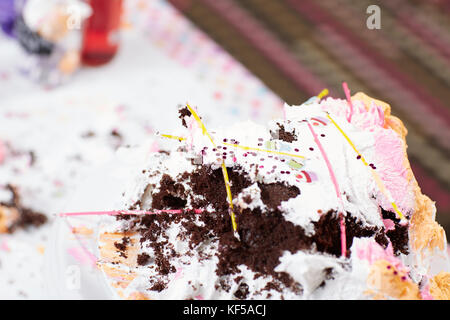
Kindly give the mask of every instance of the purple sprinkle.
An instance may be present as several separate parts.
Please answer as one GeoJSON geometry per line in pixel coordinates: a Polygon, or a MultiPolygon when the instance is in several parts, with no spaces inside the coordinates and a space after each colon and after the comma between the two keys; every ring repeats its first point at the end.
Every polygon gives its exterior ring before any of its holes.
{"type": "Polygon", "coordinates": [[[290,171],[286,171],[286,174],[290,174],[290,171]]]}
{"type": "Polygon", "coordinates": [[[284,171],[280,171],[281,175],[282,174],[286,173],[284,171]]]}
{"type": "Polygon", "coordinates": [[[223,142],[227,142],[227,141],[226,137],[224,140],[223,138],[223,142]]]}
{"type": "Polygon", "coordinates": [[[396,271],[394,271],[393,274],[396,275],[399,273],[396,271]]]}
{"type": "Polygon", "coordinates": [[[357,158],[358,160],[361,159],[361,155],[358,155],[357,158]]]}
{"type": "Polygon", "coordinates": [[[310,147],[309,150],[312,151],[315,149],[312,147],[310,147]]]}
{"type": "Polygon", "coordinates": [[[321,134],[321,137],[325,137],[325,134],[321,134]]]}
{"type": "Polygon", "coordinates": [[[295,152],[299,152],[299,149],[297,148],[294,149],[295,152]]]}
{"type": "Polygon", "coordinates": [[[388,264],[387,269],[391,269],[391,266],[389,265],[388,264]]]}
{"type": "Polygon", "coordinates": [[[264,161],[264,158],[261,158],[260,161],[264,161]]]}

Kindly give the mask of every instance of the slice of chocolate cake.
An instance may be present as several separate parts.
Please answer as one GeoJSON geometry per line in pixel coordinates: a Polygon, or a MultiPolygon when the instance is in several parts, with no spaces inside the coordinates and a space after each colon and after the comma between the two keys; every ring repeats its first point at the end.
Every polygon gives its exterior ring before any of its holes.
{"type": "Polygon", "coordinates": [[[441,269],[448,268],[445,232],[435,221],[435,207],[432,201],[421,193],[407,160],[405,139],[406,131],[400,120],[392,116],[388,104],[357,93],[351,101],[313,98],[301,106],[285,106],[286,119],[273,120],[267,127],[248,122],[231,125],[209,132],[194,109],[187,107],[180,108],[181,129],[176,135],[162,135],[173,140],[173,147],[167,152],[146,153],[146,164],[124,190],[123,209],[135,211],[107,219],[99,238],[102,268],[110,285],[122,298],[149,299],[355,299],[368,298],[421,299],[434,297],[433,284],[438,281],[440,287],[445,286],[446,274],[427,280],[438,272],[429,269],[439,264],[441,269]]]}

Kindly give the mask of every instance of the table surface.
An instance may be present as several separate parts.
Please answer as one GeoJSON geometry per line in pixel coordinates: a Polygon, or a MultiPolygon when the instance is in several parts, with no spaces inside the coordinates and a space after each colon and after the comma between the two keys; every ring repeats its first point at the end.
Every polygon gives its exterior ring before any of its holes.
{"type": "Polygon", "coordinates": [[[0,140],[14,151],[14,155],[6,158],[0,166],[0,199],[7,196],[2,187],[11,182],[19,188],[24,204],[47,214],[50,222],[40,228],[17,232],[11,235],[0,235],[0,299],[30,299],[45,298],[44,257],[50,230],[56,213],[64,211],[71,196],[86,181],[89,168],[100,165],[111,159],[119,145],[138,145],[154,138],[156,132],[173,133],[179,125],[176,106],[188,102],[196,107],[209,127],[223,126],[233,122],[249,119],[262,123],[281,115],[282,101],[249,72],[170,6],[159,0],[146,2],[146,6],[128,7],[128,27],[122,31],[121,48],[116,58],[105,67],[81,69],[67,84],[51,89],[43,88],[27,79],[20,71],[24,56],[17,44],[10,39],[0,36],[0,140]]]}

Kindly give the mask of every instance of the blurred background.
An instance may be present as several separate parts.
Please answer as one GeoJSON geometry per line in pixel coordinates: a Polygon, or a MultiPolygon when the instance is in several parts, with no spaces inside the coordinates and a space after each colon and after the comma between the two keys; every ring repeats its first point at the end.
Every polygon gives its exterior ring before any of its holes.
{"type": "Polygon", "coordinates": [[[450,0],[320,0],[169,0],[172,4],[243,64],[286,102],[293,104],[299,104],[325,87],[330,90],[331,96],[344,98],[341,82],[346,81],[353,92],[363,91],[369,95],[388,102],[392,108],[392,113],[402,119],[408,131],[407,139],[409,159],[422,191],[436,201],[439,221],[450,233],[450,33],[450,0]],[[380,29],[369,29],[367,24],[372,12],[367,10],[370,5],[377,5],[380,13],[380,29]]]}
{"type": "MultiPolygon", "coordinates": [[[[154,133],[175,133],[179,124],[175,106],[188,102],[198,108],[207,124],[212,127],[247,119],[262,123],[282,115],[283,102],[298,105],[327,87],[332,97],[345,98],[341,82],[347,82],[352,93],[360,91],[390,104],[394,115],[403,121],[407,129],[408,153],[412,168],[423,192],[436,202],[438,222],[450,233],[450,0],[107,0],[0,0],[0,206],[19,209],[28,215],[0,220],[0,299],[42,298],[45,287],[55,276],[43,276],[58,262],[53,258],[43,261],[49,244],[60,241],[48,221],[55,221],[55,213],[73,211],[67,205],[78,191],[94,178],[102,181],[101,175],[95,176],[95,170],[116,157],[118,148],[147,143],[157,151],[159,141],[154,133]]],[[[78,245],[56,253],[81,266],[88,260],[78,245]]],[[[100,190],[82,203],[89,207],[96,198],[111,198],[100,190]]]]}

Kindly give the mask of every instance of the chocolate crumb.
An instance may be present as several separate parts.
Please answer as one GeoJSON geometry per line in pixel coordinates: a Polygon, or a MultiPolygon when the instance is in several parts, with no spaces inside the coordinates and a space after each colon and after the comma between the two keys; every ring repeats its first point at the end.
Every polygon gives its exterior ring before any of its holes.
{"type": "Polygon", "coordinates": [[[137,261],[138,265],[144,266],[145,265],[149,262],[150,258],[150,256],[146,253],[142,253],[137,256],[137,261]]]}
{"type": "Polygon", "coordinates": [[[241,284],[240,284],[237,290],[234,294],[234,296],[238,299],[246,299],[249,293],[249,287],[247,284],[243,283],[241,284]]]}
{"type": "Polygon", "coordinates": [[[6,202],[0,202],[0,207],[3,206],[9,208],[15,209],[18,211],[19,215],[18,219],[11,224],[8,228],[7,232],[12,233],[18,229],[26,229],[31,226],[38,227],[46,223],[48,219],[44,214],[38,212],[26,207],[22,205],[19,193],[16,187],[10,184],[6,185],[6,187],[10,192],[12,196],[10,201],[6,202]]]}
{"type": "Polygon", "coordinates": [[[182,125],[187,128],[187,125],[185,119],[186,116],[189,117],[191,116],[191,113],[189,109],[185,106],[186,107],[179,108],[178,113],[179,113],[179,117],[182,121],[182,125]]]}
{"type": "Polygon", "coordinates": [[[290,142],[296,141],[298,140],[297,136],[295,133],[295,128],[293,132],[290,132],[286,131],[284,125],[277,123],[277,124],[279,128],[276,132],[270,131],[270,133],[273,139],[278,139],[287,142],[292,143],[290,142]]]}

